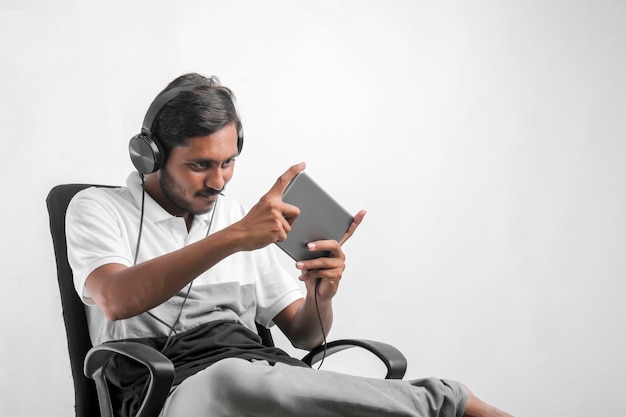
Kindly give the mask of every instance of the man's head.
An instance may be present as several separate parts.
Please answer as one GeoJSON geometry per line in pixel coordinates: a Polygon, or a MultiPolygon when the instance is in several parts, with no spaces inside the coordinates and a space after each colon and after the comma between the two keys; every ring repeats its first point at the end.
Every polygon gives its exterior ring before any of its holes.
{"type": "Polygon", "coordinates": [[[240,152],[243,141],[241,123],[236,111],[232,91],[221,85],[215,77],[207,78],[197,74],[188,74],[177,78],[155,99],[155,103],[174,89],[181,89],[163,103],[157,111],[149,110],[154,119],[146,131],[159,147],[159,151],[163,154],[157,168],[147,172],[146,189],[164,208],[176,215],[201,214],[211,209],[218,194],[232,177],[234,166],[234,159],[240,152]]]}
{"type": "Polygon", "coordinates": [[[145,116],[141,132],[132,138],[129,144],[130,158],[140,174],[149,174],[163,167],[171,150],[177,146],[183,146],[190,138],[210,134],[231,123],[235,125],[238,134],[237,151],[241,152],[243,145],[243,131],[240,119],[236,110],[234,96],[231,90],[220,84],[218,77],[205,77],[193,72],[176,78],[154,99],[145,116]]]}
{"type": "Polygon", "coordinates": [[[205,136],[215,132],[230,124],[234,124],[238,133],[238,151],[240,152],[243,145],[243,134],[241,122],[236,110],[234,95],[231,90],[220,84],[218,77],[207,77],[194,73],[190,73],[179,77],[172,81],[161,93],[162,94],[174,88],[191,88],[191,91],[182,91],[163,106],[150,127],[152,134],[162,147],[165,153],[165,161],[171,149],[177,146],[184,146],[187,140],[194,137],[205,136]]]}

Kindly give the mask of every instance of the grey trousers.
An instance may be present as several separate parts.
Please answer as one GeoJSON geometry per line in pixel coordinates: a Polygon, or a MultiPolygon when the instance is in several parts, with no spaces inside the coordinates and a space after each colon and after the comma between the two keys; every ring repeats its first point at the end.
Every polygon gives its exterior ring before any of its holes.
{"type": "Polygon", "coordinates": [[[310,417],[352,416],[365,417],[404,416],[443,416],[462,417],[467,399],[466,390],[457,382],[431,378],[408,381],[389,380],[359,377],[330,371],[317,370],[280,364],[273,366],[264,361],[250,362],[242,359],[233,358],[222,360],[187,379],[171,393],[161,413],[160,417],[252,417],[256,416],[283,417],[303,416],[310,417]]]}

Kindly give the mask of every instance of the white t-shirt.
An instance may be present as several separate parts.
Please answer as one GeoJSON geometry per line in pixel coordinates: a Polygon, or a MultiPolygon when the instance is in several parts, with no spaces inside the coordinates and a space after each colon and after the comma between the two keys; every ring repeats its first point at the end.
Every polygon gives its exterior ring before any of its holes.
{"type": "MultiPolygon", "coordinates": [[[[113,322],[108,321],[90,297],[85,285],[86,279],[92,271],[105,264],[116,263],[133,266],[141,216],[141,202],[143,192],[138,174],[133,172],[127,179],[127,187],[115,188],[89,188],[78,193],[71,201],[66,216],[66,229],[69,261],[73,271],[76,290],[85,302],[92,344],[99,344],[106,341],[145,337],[168,336],[170,328],[147,314],[113,322]]],[[[302,296],[298,283],[278,262],[274,244],[264,248],[249,252],[238,252],[226,258],[195,279],[183,307],[180,319],[175,328],[177,332],[184,332],[208,321],[224,319],[238,321],[256,333],[255,321],[268,327],[273,324],[272,320],[279,312],[302,296]]],[[[137,263],[174,251],[205,237],[213,213],[196,216],[189,233],[183,219],[171,215],[146,193],[145,198],[143,225],[137,263]]],[[[221,195],[216,206],[210,233],[220,230],[241,219],[247,213],[240,203],[221,195]]],[[[150,311],[170,326],[175,322],[188,289],[186,286],[174,297],[150,311]]]]}

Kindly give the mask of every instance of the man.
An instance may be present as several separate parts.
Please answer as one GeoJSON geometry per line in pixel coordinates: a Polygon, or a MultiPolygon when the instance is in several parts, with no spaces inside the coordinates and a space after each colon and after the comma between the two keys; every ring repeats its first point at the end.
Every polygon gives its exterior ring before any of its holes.
{"type": "MultiPolygon", "coordinates": [[[[231,91],[214,79],[189,73],[176,79],[157,97],[148,111],[142,133],[131,140],[131,157],[139,172],[130,175],[126,187],[115,189],[88,189],[78,194],[69,205],[67,216],[68,255],[74,272],[76,289],[86,304],[92,343],[97,344],[112,340],[132,339],[155,346],[173,361],[176,369],[175,385],[163,409],[161,416],[286,416],[447,415],[490,416],[507,415],[479,400],[460,383],[432,378],[412,381],[391,381],[353,377],[332,372],[312,370],[281,350],[262,347],[255,332],[255,322],[268,327],[276,324],[295,346],[307,349],[319,345],[332,323],[332,298],[336,294],[345,266],[345,256],[341,246],[355,231],[366,212],[359,212],[341,241],[311,241],[310,250],[329,252],[329,256],[295,263],[307,291],[303,297],[295,280],[278,264],[272,243],[285,240],[300,211],[280,199],[287,185],[306,165],[294,165],[281,175],[272,188],[249,211],[222,193],[234,173],[235,161],[243,146],[243,134],[231,91]]],[[[145,381],[124,363],[112,363],[107,373],[118,388],[121,415],[133,415],[145,381]]]]}

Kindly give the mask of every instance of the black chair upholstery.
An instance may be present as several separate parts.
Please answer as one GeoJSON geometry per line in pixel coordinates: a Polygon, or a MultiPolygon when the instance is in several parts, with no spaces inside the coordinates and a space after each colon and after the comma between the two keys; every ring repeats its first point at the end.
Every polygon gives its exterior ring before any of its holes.
{"type": "MultiPolygon", "coordinates": [[[[171,387],[174,375],[173,364],[159,352],[142,344],[130,342],[115,342],[93,347],[90,340],[85,309],[74,288],[72,271],[68,262],[65,229],[65,217],[68,204],[77,192],[94,185],[90,184],[64,184],[53,187],[46,200],[57,269],[57,274],[75,394],[75,409],[76,417],[108,417],[113,415],[103,368],[112,355],[123,355],[140,363],[147,367],[152,377],[148,392],[137,417],[157,417],[171,387]]],[[[346,339],[332,342],[314,349],[302,359],[310,366],[320,361],[323,357],[348,348],[359,347],[368,350],[381,359],[388,371],[385,378],[402,379],[406,370],[406,358],[395,348],[387,344],[368,340],[346,339]]],[[[270,330],[261,326],[256,327],[265,345],[273,347],[274,343],[270,330]]],[[[102,188],[111,186],[95,185],[102,188]]]]}

